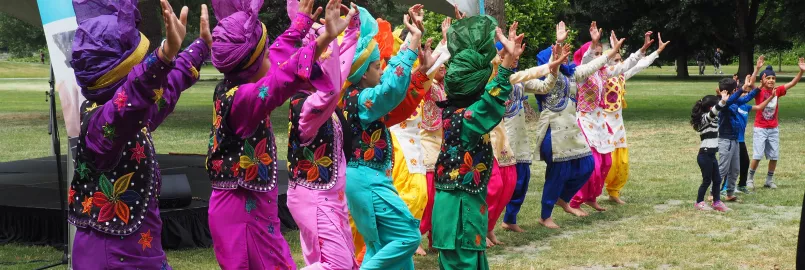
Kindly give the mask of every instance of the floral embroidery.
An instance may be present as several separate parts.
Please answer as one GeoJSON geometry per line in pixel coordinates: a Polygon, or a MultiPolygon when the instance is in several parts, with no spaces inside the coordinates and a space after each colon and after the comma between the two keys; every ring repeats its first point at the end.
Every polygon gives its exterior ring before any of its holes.
{"type": "Polygon", "coordinates": [[[138,242],[142,247],[142,248],[144,251],[146,247],[148,248],[152,248],[151,243],[153,239],[153,238],[151,235],[150,229],[145,233],[140,233],[141,237],[139,241],[138,242]]]}
{"type": "Polygon", "coordinates": [[[415,144],[415,141],[412,137],[410,140],[409,138],[409,143],[414,144],[415,144]]]}
{"type": "Polygon", "coordinates": [[[220,174],[221,173],[223,160],[214,160],[212,161],[213,167],[212,165],[212,170],[216,172],[216,174],[220,174]]]}
{"type": "Polygon", "coordinates": [[[480,208],[480,212],[482,215],[486,213],[487,209],[487,206],[485,205],[481,205],[480,208]]]}
{"type": "Polygon", "coordinates": [[[444,129],[448,129],[451,125],[450,124],[451,122],[450,118],[448,118],[443,120],[443,127],[444,129]]]}
{"type": "Polygon", "coordinates": [[[371,109],[373,105],[373,102],[372,101],[367,99],[364,103],[364,105],[367,109],[371,109]]]}
{"type": "Polygon", "coordinates": [[[163,96],[164,95],[164,91],[161,87],[160,89],[155,89],[154,91],[155,95],[153,98],[156,104],[157,104],[158,110],[160,110],[164,108],[167,103],[163,96]]]}
{"type": "Polygon", "coordinates": [[[97,108],[98,106],[98,104],[93,102],[90,106],[85,109],[85,112],[89,112],[97,108]]]}
{"type": "Polygon", "coordinates": [[[138,164],[140,163],[141,159],[146,158],[145,154],[144,153],[144,147],[139,144],[139,142],[136,142],[136,144],[134,148],[129,148],[132,153],[130,160],[136,160],[138,164]]]}
{"type": "Polygon", "coordinates": [[[469,119],[468,120],[472,118],[472,111],[468,110],[466,110],[463,115],[465,119],[469,119]]]}
{"type": "Polygon", "coordinates": [[[222,102],[221,100],[216,100],[215,103],[215,110],[216,112],[221,110],[222,102]]]}
{"type": "Polygon", "coordinates": [[[234,163],[230,170],[231,170],[231,171],[233,175],[237,175],[239,174],[240,164],[238,163],[234,163]]]}
{"type": "Polygon", "coordinates": [[[105,222],[110,220],[116,216],[121,219],[124,223],[128,223],[130,211],[128,204],[132,204],[141,199],[139,194],[131,190],[127,190],[134,172],[132,172],[117,179],[113,185],[109,179],[104,175],[100,176],[99,181],[100,191],[93,193],[93,204],[98,207],[101,207],[98,217],[98,222],[105,222]]]}
{"type": "Polygon", "coordinates": [[[256,203],[255,199],[250,197],[251,198],[247,198],[245,204],[245,209],[247,213],[251,213],[252,210],[256,209],[256,203]]]}
{"type": "Polygon", "coordinates": [[[93,198],[91,197],[85,196],[83,202],[81,203],[83,207],[82,213],[86,213],[87,214],[91,213],[93,202],[93,198]]]}
{"type": "Polygon", "coordinates": [[[451,180],[456,180],[458,177],[460,173],[458,169],[453,169],[455,170],[452,170],[450,174],[449,173],[451,180]]]}
{"type": "Polygon", "coordinates": [[[268,87],[266,86],[261,86],[259,89],[259,95],[260,99],[264,101],[266,96],[267,96],[268,87]]]}
{"type": "Polygon", "coordinates": [[[494,97],[497,97],[500,93],[500,88],[496,87],[495,87],[489,91],[490,95],[494,97]]]}
{"type": "MultiPolygon", "coordinates": [[[[358,94],[358,91],[356,90],[352,90],[349,95],[352,97],[353,97],[358,94]]],[[[346,115],[346,113],[348,112],[344,111],[345,115],[346,115]]]]}
{"type": "Polygon", "coordinates": [[[417,164],[417,160],[415,159],[411,159],[410,162],[412,165],[416,166],[417,164]]]}
{"type": "Polygon", "coordinates": [[[116,136],[115,131],[115,127],[111,125],[108,123],[106,123],[103,127],[103,136],[106,138],[111,140],[112,139],[116,136]]]}
{"type": "Polygon", "coordinates": [[[118,111],[121,111],[125,105],[127,100],[127,96],[125,92],[126,91],[120,91],[115,99],[114,103],[116,104],[118,111]]]}
{"type": "Polygon", "coordinates": [[[248,182],[254,180],[259,175],[261,180],[268,180],[269,170],[268,166],[273,160],[267,152],[266,154],[266,147],[267,141],[264,137],[256,146],[254,149],[248,142],[244,142],[244,155],[241,156],[239,164],[242,169],[246,169],[246,174],[244,180],[248,182]]]}
{"type": "Polygon", "coordinates": [[[229,90],[225,93],[226,97],[229,98],[233,96],[234,96],[235,93],[238,89],[237,85],[236,87],[234,87],[229,90]]]}
{"type": "Polygon", "coordinates": [[[475,242],[476,246],[480,245],[481,243],[482,238],[481,235],[477,234],[476,237],[475,242]]]}
{"type": "Polygon", "coordinates": [[[273,224],[269,224],[268,226],[268,230],[269,234],[272,234],[273,236],[274,232],[274,228],[273,224]]]}
{"type": "Polygon", "coordinates": [[[487,166],[483,163],[477,162],[480,161],[480,155],[475,158],[476,162],[472,162],[475,160],[470,156],[469,152],[465,152],[464,159],[464,164],[461,165],[460,172],[464,177],[462,184],[468,184],[473,181],[477,186],[480,181],[480,173],[481,173],[487,170],[487,166]]]}
{"type": "Polygon", "coordinates": [[[491,139],[489,134],[486,134],[482,135],[482,138],[485,144],[486,144],[490,143],[491,139]]]}
{"type": "Polygon", "coordinates": [[[342,190],[341,189],[338,193],[338,199],[339,201],[343,201],[345,196],[345,192],[342,190]]]}
{"type": "Polygon", "coordinates": [[[68,193],[68,204],[71,205],[74,203],[75,190],[71,187],[70,186],[68,193]]]}
{"type": "Polygon", "coordinates": [[[443,175],[444,169],[445,168],[441,165],[438,165],[437,168],[437,174],[439,175],[443,175]]]}
{"type": "Polygon", "coordinates": [[[328,169],[333,163],[332,159],[324,155],[326,151],[327,144],[326,143],[319,146],[315,151],[311,151],[307,146],[303,150],[305,160],[300,160],[294,169],[294,174],[298,175],[302,172],[306,172],[306,178],[308,182],[312,182],[320,178],[325,181],[329,181],[330,177],[328,169]]]}
{"type": "Polygon", "coordinates": [[[451,146],[447,152],[452,158],[456,158],[456,156],[458,152],[458,150],[456,146],[451,146]]]}
{"type": "Polygon", "coordinates": [[[402,66],[397,66],[395,70],[395,75],[399,77],[403,76],[404,74],[404,68],[403,70],[402,66]]]}
{"type": "Polygon", "coordinates": [[[382,130],[379,129],[374,131],[371,137],[364,131],[362,134],[362,149],[364,150],[363,157],[365,161],[370,161],[374,159],[380,160],[382,158],[384,149],[387,147],[386,140],[380,139],[382,130]]]}
{"type": "Polygon", "coordinates": [[[407,122],[404,121],[399,124],[401,126],[399,127],[403,129],[407,128],[407,122]]]}

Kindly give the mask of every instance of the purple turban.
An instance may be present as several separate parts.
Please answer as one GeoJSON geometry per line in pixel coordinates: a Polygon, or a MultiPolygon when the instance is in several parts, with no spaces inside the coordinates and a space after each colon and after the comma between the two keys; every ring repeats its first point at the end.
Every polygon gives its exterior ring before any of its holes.
{"type": "Polygon", "coordinates": [[[258,20],[258,13],[264,0],[212,0],[212,6],[216,18],[220,18],[212,33],[213,38],[211,62],[218,70],[224,74],[226,79],[239,83],[245,82],[257,72],[263,61],[269,42],[265,26],[258,20]]]}
{"type": "Polygon", "coordinates": [[[126,77],[136,63],[140,63],[146,54],[149,43],[147,39],[136,29],[141,19],[137,6],[136,0],[121,0],[117,1],[101,0],[72,0],[78,24],[73,43],[72,59],[71,64],[75,72],[76,78],[82,89],[82,94],[89,100],[100,102],[109,101],[117,88],[126,81],[126,77]]]}

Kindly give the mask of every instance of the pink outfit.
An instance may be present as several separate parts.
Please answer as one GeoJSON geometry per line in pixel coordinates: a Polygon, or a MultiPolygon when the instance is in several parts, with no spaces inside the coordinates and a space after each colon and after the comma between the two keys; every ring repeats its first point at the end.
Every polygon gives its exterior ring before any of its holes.
{"type": "Polygon", "coordinates": [[[582,203],[587,202],[592,202],[596,201],[596,198],[601,195],[605,182],[606,177],[612,165],[611,153],[603,154],[599,153],[595,148],[592,148],[592,153],[595,163],[594,169],[588,181],[577,193],[570,202],[570,206],[574,208],[579,208],[582,203]]]}
{"type": "Polygon", "coordinates": [[[429,200],[428,200],[421,222],[420,226],[420,230],[421,234],[428,234],[429,246],[432,250],[432,233],[430,233],[432,230],[432,221],[433,207],[435,194],[436,192],[434,183],[434,179],[435,173],[432,171],[427,171],[426,175],[427,181],[427,191],[429,200]]]}
{"type": "Polygon", "coordinates": [[[516,172],[516,166],[512,165],[503,167],[499,167],[498,160],[494,160],[490,179],[487,188],[487,196],[486,200],[488,207],[488,226],[487,231],[492,231],[495,227],[497,221],[500,217],[505,209],[513,194],[516,186],[517,177],[516,172]]]}

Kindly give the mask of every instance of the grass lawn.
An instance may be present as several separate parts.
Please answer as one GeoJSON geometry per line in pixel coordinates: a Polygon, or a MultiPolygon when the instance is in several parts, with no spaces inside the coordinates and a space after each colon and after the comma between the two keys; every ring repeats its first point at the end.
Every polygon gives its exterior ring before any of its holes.
{"type": "MultiPolygon", "coordinates": [[[[518,234],[495,229],[499,239],[507,244],[489,249],[488,258],[492,269],[604,269],[613,268],[668,269],[722,269],[771,268],[794,269],[797,236],[805,177],[805,139],[801,135],[805,130],[805,83],[793,89],[780,103],[780,114],[782,159],[776,172],[778,190],[758,189],[756,194],[741,196],[741,202],[727,204],[734,210],[728,213],[698,212],[692,208],[701,176],[696,161],[699,137],[688,125],[690,108],[697,99],[712,92],[717,83],[715,78],[680,81],[656,77],[674,71],[671,67],[654,68],[628,82],[628,108],[625,113],[631,156],[630,180],[623,192],[627,205],[621,206],[603,203],[610,210],[583,218],[571,217],[557,208],[554,217],[562,229],[549,230],[537,224],[545,165],[536,159],[532,166],[532,179],[529,192],[518,222],[528,232],[518,234]]],[[[4,98],[0,107],[0,121],[4,122],[4,138],[0,148],[0,162],[50,155],[49,137],[47,133],[48,107],[40,93],[24,88],[9,91],[0,80],[0,93],[4,98]]],[[[162,152],[205,153],[210,123],[211,93],[215,82],[201,82],[185,92],[175,112],[154,134],[157,151],[162,152]]],[[[30,269],[60,259],[61,252],[49,247],[32,247],[11,244],[0,246],[0,266],[15,269],[30,269]],[[8,265],[15,262],[26,262],[38,260],[33,263],[8,265]]],[[[167,252],[171,265],[177,269],[218,269],[212,248],[167,252]]],[[[281,145],[287,138],[287,107],[281,107],[273,116],[275,132],[281,145]]],[[[297,231],[285,234],[299,266],[303,266],[297,231]]],[[[438,269],[435,255],[414,258],[417,269],[438,269]]],[[[760,184],[767,171],[765,160],[757,172],[760,184]]],[[[279,146],[278,157],[285,157],[286,149],[279,146]]],[[[751,127],[747,133],[747,144],[751,146],[751,127]]]]}

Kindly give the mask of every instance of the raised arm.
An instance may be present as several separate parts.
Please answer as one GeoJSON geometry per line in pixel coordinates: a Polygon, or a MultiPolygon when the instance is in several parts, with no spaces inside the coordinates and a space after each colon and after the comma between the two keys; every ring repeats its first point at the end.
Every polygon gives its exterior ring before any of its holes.
{"type": "Polygon", "coordinates": [[[773,90],[773,94],[771,95],[765,100],[761,103],[757,105],[753,105],[751,108],[751,110],[759,111],[764,110],[773,98],[777,96],[776,94],[776,90],[773,90]]]}
{"type": "Polygon", "coordinates": [[[359,100],[359,116],[363,124],[368,124],[377,120],[386,115],[392,110],[400,104],[407,94],[411,76],[411,70],[413,64],[417,58],[417,52],[403,46],[402,52],[392,57],[389,62],[380,80],[380,84],[374,87],[363,89],[360,93],[359,100]]]}
{"type": "Polygon", "coordinates": [[[649,66],[658,58],[659,54],[656,50],[655,52],[639,60],[635,65],[625,72],[623,73],[625,81],[629,79],[643,70],[649,66]]]}
{"type": "Polygon", "coordinates": [[[198,81],[201,68],[204,61],[210,55],[210,50],[206,42],[201,39],[197,39],[176,58],[174,67],[168,74],[166,79],[163,84],[161,96],[158,95],[156,102],[157,110],[152,110],[152,115],[150,119],[149,127],[151,131],[155,130],[174,109],[182,92],[190,87],[198,81]]]}
{"type": "Polygon", "coordinates": [[[800,69],[796,76],[789,83],[785,84],[785,89],[788,90],[792,88],[797,85],[800,80],[805,72],[805,58],[799,58],[799,63],[798,65],[800,69]]]}
{"type": "Polygon", "coordinates": [[[512,85],[507,78],[514,72],[500,65],[498,69],[498,73],[493,80],[487,83],[486,87],[479,100],[467,107],[464,113],[465,119],[463,122],[464,127],[461,134],[462,143],[466,148],[471,149],[474,147],[483,135],[489,133],[502,120],[505,110],[505,104],[512,89],[512,85]]]}
{"type": "MultiPolygon", "coordinates": [[[[331,117],[337,106],[340,96],[340,91],[315,91],[308,96],[302,106],[299,119],[298,128],[301,143],[306,143],[315,137],[320,127],[331,117]]],[[[334,88],[338,88],[342,82],[341,80],[342,76],[340,66],[340,47],[335,40],[330,46],[331,54],[327,59],[321,61],[321,67],[326,77],[334,88]]]]}

